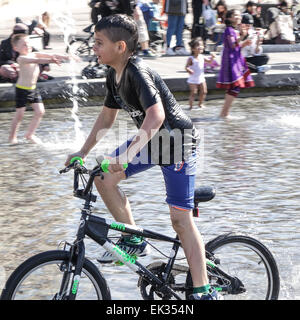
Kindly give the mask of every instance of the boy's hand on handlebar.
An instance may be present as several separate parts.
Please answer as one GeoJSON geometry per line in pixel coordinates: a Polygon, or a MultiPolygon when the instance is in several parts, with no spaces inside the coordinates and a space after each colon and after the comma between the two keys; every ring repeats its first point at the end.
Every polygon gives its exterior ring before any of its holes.
{"type": "Polygon", "coordinates": [[[68,166],[70,163],[71,159],[75,157],[79,157],[83,159],[84,161],[86,156],[83,152],[79,151],[79,152],[74,153],[67,156],[67,159],[65,163],[65,166],[68,166]]]}
{"type": "Polygon", "coordinates": [[[119,173],[125,170],[124,167],[124,165],[122,164],[110,164],[108,167],[108,171],[113,174],[114,173],[119,173]]]}
{"type": "Polygon", "coordinates": [[[125,170],[128,166],[128,164],[123,161],[119,158],[105,158],[102,156],[100,156],[96,159],[98,163],[103,171],[104,172],[110,172],[111,174],[118,173],[119,173],[125,170]]]}

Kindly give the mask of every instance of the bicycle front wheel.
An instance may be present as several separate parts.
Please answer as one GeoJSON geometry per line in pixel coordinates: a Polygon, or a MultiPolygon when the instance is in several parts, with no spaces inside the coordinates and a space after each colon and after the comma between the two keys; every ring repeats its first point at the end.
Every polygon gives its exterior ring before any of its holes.
{"type": "MultiPolygon", "coordinates": [[[[30,258],[23,263],[12,273],[7,282],[1,296],[1,300],[68,300],[73,274],[75,268],[73,264],[69,265],[69,257],[70,253],[67,251],[54,250],[41,253],[30,258]],[[66,271],[68,267],[69,272],[66,271]]],[[[76,299],[83,300],[110,300],[111,298],[109,289],[105,280],[95,265],[85,258],[82,270],[81,277],[77,293],[76,299]]]]}
{"type": "Polygon", "coordinates": [[[88,41],[84,39],[74,39],[72,40],[71,40],[66,50],[67,53],[71,53],[76,55],[79,56],[91,55],[92,51],[92,47],[90,46],[88,41]]]}
{"type": "MultiPolygon", "coordinates": [[[[232,292],[219,292],[224,295],[224,299],[239,299],[262,300],[273,300],[278,299],[280,285],[279,272],[274,258],[269,250],[261,243],[257,240],[250,237],[237,235],[225,235],[215,238],[206,245],[206,250],[214,255],[217,268],[218,268],[234,279],[238,279],[238,281],[233,280],[229,286],[232,292]],[[240,286],[243,290],[236,289],[236,293],[233,285],[240,286]]],[[[214,268],[210,268],[210,280],[212,285],[221,287],[229,283],[227,279],[217,272],[214,272],[214,268]]]]}

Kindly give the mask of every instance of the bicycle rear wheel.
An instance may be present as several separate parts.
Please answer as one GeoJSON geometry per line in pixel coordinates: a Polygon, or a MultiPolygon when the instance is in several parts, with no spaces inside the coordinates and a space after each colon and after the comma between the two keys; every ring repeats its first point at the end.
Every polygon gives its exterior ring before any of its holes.
{"type": "MultiPolygon", "coordinates": [[[[250,237],[237,235],[222,235],[209,242],[206,246],[206,250],[213,255],[214,263],[216,267],[208,263],[208,273],[210,284],[219,290],[224,289],[220,292],[226,300],[274,300],[278,299],[280,285],[279,272],[274,258],[269,250],[260,242],[250,237]]],[[[188,287],[192,282],[190,273],[187,278],[188,287]]]]}
{"type": "MultiPolygon", "coordinates": [[[[55,250],[41,253],[30,258],[24,262],[12,273],[7,282],[1,296],[1,300],[68,300],[68,296],[73,276],[74,269],[74,265],[71,263],[70,274],[65,273],[68,265],[70,252],[66,251],[55,250]],[[64,283],[64,288],[61,293],[62,278],[67,279],[64,283]]],[[[76,299],[81,300],[110,300],[111,298],[109,289],[104,278],[94,264],[86,258],[83,265],[81,277],[77,293],[76,299]]]]}

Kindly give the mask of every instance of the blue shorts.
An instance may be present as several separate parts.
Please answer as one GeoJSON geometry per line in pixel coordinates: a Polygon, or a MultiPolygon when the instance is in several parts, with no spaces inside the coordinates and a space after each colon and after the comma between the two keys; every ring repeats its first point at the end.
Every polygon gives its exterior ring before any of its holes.
{"type": "MultiPolygon", "coordinates": [[[[194,194],[196,170],[197,157],[195,152],[195,155],[191,156],[187,162],[181,161],[175,164],[168,166],[161,166],[161,168],[164,178],[166,190],[166,202],[175,208],[181,210],[190,210],[194,208],[194,194]]],[[[156,165],[146,161],[140,161],[140,153],[138,153],[131,163],[129,163],[125,173],[127,178],[141,172],[150,169],[156,165]]],[[[110,156],[115,157],[121,153],[125,152],[132,140],[129,140],[115,150],[110,156]]]]}

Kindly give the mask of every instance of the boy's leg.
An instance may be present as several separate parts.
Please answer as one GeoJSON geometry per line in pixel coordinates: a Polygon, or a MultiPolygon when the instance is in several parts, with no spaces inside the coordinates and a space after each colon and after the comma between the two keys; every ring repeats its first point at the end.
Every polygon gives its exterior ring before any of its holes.
{"type": "Polygon", "coordinates": [[[207,92],[207,88],[206,81],[202,83],[199,86],[199,107],[203,107],[203,104],[206,98],[207,92]]]}
{"type": "Polygon", "coordinates": [[[123,223],[135,225],[135,223],[132,214],[130,205],[128,200],[125,194],[118,186],[119,182],[127,178],[125,172],[111,174],[110,173],[104,174],[104,179],[99,178],[95,178],[94,182],[99,193],[107,208],[113,216],[116,221],[123,223]]]}
{"type": "MultiPolygon", "coordinates": [[[[153,166],[144,161],[145,164],[138,163],[137,158],[141,155],[139,154],[133,159],[132,163],[129,163],[126,171],[120,173],[110,174],[111,173],[104,174],[104,179],[96,178],[95,183],[96,187],[104,202],[110,212],[113,216],[116,221],[124,223],[129,224],[135,225],[131,210],[130,204],[124,192],[120,189],[118,185],[121,181],[126,179],[130,176],[146,170],[153,166]]],[[[109,157],[116,157],[124,152],[131,143],[132,139],[130,139],[114,151],[109,157]]],[[[144,159],[144,157],[140,157],[140,161],[141,160],[144,159]]]]}
{"type": "Polygon", "coordinates": [[[34,143],[38,143],[38,139],[36,138],[34,134],[39,125],[42,118],[45,112],[44,105],[43,103],[34,103],[31,105],[34,111],[34,115],[33,118],[30,123],[26,135],[25,133],[25,138],[29,140],[34,143]]]}
{"type": "MultiPolygon", "coordinates": [[[[144,164],[135,162],[137,157],[133,159],[132,163],[129,163],[127,168],[124,172],[112,174],[108,173],[104,175],[104,179],[97,178],[94,180],[96,187],[106,206],[116,221],[127,224],[135,225],[134,219],[131,210],[130,204],[125,194],[118,186],[119,182],[126,179],[130,176],[146,170],[153,166],[149,163],[144,164]]],[[[132,239],[132,236],[127,236],[125,240],[124,233],[123,236],[119,239],[118,244],[123,250],[130,252],[130,254],[145,255],[148,253],[149,249],[146,242],[141,238],[132,239]]],[[[116,260],[110,253],[106,252],[97,260],[101,263],[110,263],[116,260]]],[[[111,156],[116,157],[128,148],[123,146],[130,144],[130,139],[117,149],[111,156]]]]}
{"type": "Polygon", "coordinates": [[[192,210],[178,209],[170,205],[170,213],[172,224],[174,229],[178,235],[185,253],[190,269],[192,277],[193,283],[193,287],[201,287],[206,285],[209,283],[208,280],[206,268],[206,264],[205,249],[203,240],[195,224],[192,213],[192,210]]]}
{"type": "Polygon", "coordinates": [[[208,285],[208,280],[206,266],[205,250],[203,241],[193,219],[192,210],[194,206],[194,192],[197,158],[196,153],[186,162],[182,162],[166,167],[162,167],[163,176],[165,181],[167,198],[166,201],[169,205],[172,225],[178,235],[185,253],[191,272],[194,287],[202,287],[208,285]]]}
{"type": "Polygon", "coordinates": [[[20,108],[16,108],[16,111],[14,117],[12,121],[11,126],[9,137],[9,143],[14,144],[18,142],[17,137],[17,135],[18,129],[23,118],[26,107],[22,107],[20,108]]]}

